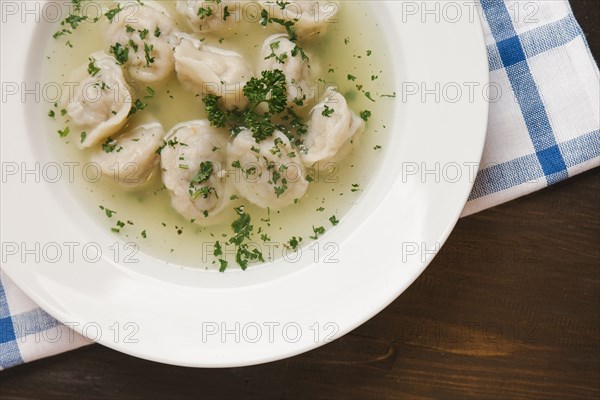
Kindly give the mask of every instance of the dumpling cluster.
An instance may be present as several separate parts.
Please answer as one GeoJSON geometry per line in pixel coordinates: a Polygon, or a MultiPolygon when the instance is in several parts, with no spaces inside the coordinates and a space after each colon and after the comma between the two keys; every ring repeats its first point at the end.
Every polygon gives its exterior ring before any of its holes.
{"type": "Polygon", "coordinates": [[[203,226],[219,223],[236,198],[241,197],[262,208],[280,209],[295,203],[305,195],[309,187],[309,169],[318,169],[345,156],[363,129],[365,123],[349,107],[344,96],[330,87],[319,100],[316,80],[320,67],[316,56],[298,46],[299,42],[317,37],[335,17],[339,3],[306,1],[288,2],[258,1],[263,10],[263,26],[270,23],[287,31],[267,36],[253,65],[239,53],[205,44],[198,34],[223,35],[234,32],[248,2],[236,0],[177,1],[176,11],[193,33],[182,32],[167,11],[153,0],[120,2],[120,8],[132,3],[137,9],[134,19],[112,18],[106,32],[107,50],[91,54],[89,61],[74,73],[73,78],[80,83],[74,97],[64,105],[73,128],[81,131],[80,148],[93,148],[91,159],[107,178],[126,187],[140,186],[158,175],[171,196],[171,206],[181,215],[203,226]],[[181,122],[166,131],[159,121],[138,107],[130,88],[135,82],[154,83],[168,80],[174,73],[183,86],[200,98],[212,95],[222,109],[223,118],[230,113],[241,121],[236,127],[203,119],[181,122]],[[268,115],[261,107],[261,102],[269,102],[273,92],[257,103],[245,90],[251,81],[269,71],[279,74],[280,105],[278,110],[301,121],[305,129],[301,134],[288,132],[280,125],[275,125],[266,136],[257,135],[251,123],[268,115]],[[287,29],[281,22],[288,20],[294,25],[294,30],[287,29]]]}

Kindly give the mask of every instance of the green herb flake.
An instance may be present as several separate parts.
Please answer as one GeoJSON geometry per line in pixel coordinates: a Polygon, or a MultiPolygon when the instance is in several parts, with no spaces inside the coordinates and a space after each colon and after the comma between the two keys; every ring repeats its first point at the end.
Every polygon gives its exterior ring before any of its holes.
{"type": "Polygon", "coordinates": [[[372,97],[370,92],[366,92],[364,93],[367,98],[373,102],[375,102],[375,101],[372,97]]]}
{"type": "Polygon", "coordinates": [[[144,29],[142,30],[138,30],[139,35],[141,40],[145,40],[149,33],[149,31],[148,29],[144,29]]]}
{"type": "Polygon", "coordinates": [[[155,58],[150,55],[151,53],[154,49],[154,45],[149,45],[146,43],[144,43],[144,50],[146,63],[146,67],[150,67],[151,64],[155,62],[155,58]]]}
{"type": "Polygon", "coordinates": [[[112,218],[113,215],[117,213],[116,211],[112,210],[109,209],[101,205],[100,204],[99,208],[104,211],[106,215],[108,218],[112,218]]]}
{"type": "Polygon", "coordinates": [[[140,111],[144,110],[147,106],[147,104],[143,103],[140,99],[136,99],[130,110],[128,114],[128,116],[130,116],[140,111]]]}
{"type": "Polygon", "coordinates": [[[325,229],[323,226],[315,227],[314,226],[312,227],[314,235],[313,236],[309,236],[309,238],[316,240],[318,239],[319,235],[321,235],[325,233],[325,229]]]}
{"type": "Polygon", "coordinates": [[[366,123],[372,115],[371,111],[368,110],[364,110],[359,113],[360,116],[366,123]]]}
{"type": "Polygon", "coordinates": [[[287,243],[287,247],[295,251],[297,250],[299,246],[303,239],[304,238],[300,237],[293,236],[287,243]]]}
{"type": "Polygon", "coordinates": [[[118,3],[117,6],[117,7],[113,9],[111,9],[103,15],[112,23],[116,15],[122,11],[122,9],[118,3]]]}
{"type": "Polygon", "coordinates": [[[60,137],[64,138],[65,137],[69,134],[71,128],[67,127],[62,130],[59,130],[57,131],[60,137]]]}
{"type": "Polygon", "coordinates": [[[205,161],[200,164],[200,168],[198,173],[192,178],[191,183],[192,184],[200,184],[207,181],[210,177],[213,172],[213,165],[211,161],[205,161]]]}
{"type": "Polygon", "coordinates": [[[332,117],[331,116],[335,111],[334,109],[329,107],[326,105],[325,104],[324,109],[322,112],[322,116],[328,117],[332,117]]]}
{"type": "Polygon", "coordinates": [[[88,70],[89,75],[93,77],[97,75],[101,70],[95,63],[96,60],[93,58],[89,58],[89,62],[87,72],[88,70]]]}

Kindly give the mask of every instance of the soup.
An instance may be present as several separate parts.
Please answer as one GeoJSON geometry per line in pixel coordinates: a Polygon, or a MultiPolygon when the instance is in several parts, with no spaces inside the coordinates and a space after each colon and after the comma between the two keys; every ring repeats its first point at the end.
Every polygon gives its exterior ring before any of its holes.
{"type": "MultiPolygon", "coordinates": [[[[225,104],[220,96],[198,93],[182,76],[181,69],[169,72],[165,78],[147,82],[125,63],[121,65],[130,95],[129,114],[118,131],[88,147],[81,148],[91,135],[76,127],[65,102],[48,105],[48,132],[57,138],[51,142],[57,159],[88,165],[91,173],[81,175],[75,187],[76,196],[106,229],[122,240],[135,241],[143,252],[173,265],[196,268],[226,270],[275,260],[326,236],[327,232],[344,222],[344,217],[360,199],[385,147],[395,94],[386,90],[394,85],[386,44],[379,35],[372,3],[356,1],[321,3],[311,10],[311,17],[323,23],[315,32],[301,27],[298,21],[302,16],[291,2],[268,3],[240,2],[227,11],[230,20],[223,29],[194,29],[194,16],[223,14],[225,2],[201,2],[196,15],[187,15],[178,10],[176,1],[136,2],[95,2],[93,7],[76,1],[69,21],[57,27],[57,33],[48,41],[44,81],[68,86],[73,80],[73,72],[83,65],[91,77],[100,62],[91,55],[103,53],[118,62],[128,42],[107,41],[106,33],[117,18],[135,18],[135,11],[152,3],[161,5],[172,20],[175,40],[169,44],[176,54],[183,41],[188,40],[191,51],[212,48],[233,52],[252,68],[252,75],[240,90],[254,97],[246,87],[261,87],[294,59],[307,63],[314,78],[309,87],[310,96],[290,98],[291,82],[279,80],[287,95],[283,111],[268,121],[252,119],[256,115],[262,117],[276,96],[269,86],[264,101],[248,106],[225,104]],[[202,166],[214,173],[217,168],[204,163],[187,165],[182,153],[176,153],[181,160],[175,167],[182,170],[193,169],[189,196],[210,199],[224,206],[217,221],[205,225],[202,216],[213,217],[205,210],[195,219],[174,208],[174,189],[168,185],[166,160],[174,150],[191,151],[186,143],[177,139],[177,124],[201,121],[194,129],[205,133],[214,128],[225,141],[222,150],[226,161],[218,164],[235,189],[223,199],[218,188],[202,184],[202,166]],[[117,154],[120,135],[148,121],[162,125],[162,131],[175,133],[156,147],[156,167],[136,185],[127,185],[106,173],[101,178],[94,154],[117,154]],[[337,158],[307,165],[301,162],[311,150],[306,144],[307,133],[289,128],[295,122],[306,130],[307,122],[317,136],[340,112],[348,112],[355,124],[364,126],[344,143],[346,153],[337,158]],[[244,134],[255,139],[254,150],[268,141],[270,153],[283,152],[289,156],[285,171],[277,169],[279,177],[270,175],[268,182],[274,190],[263,196],[255,187],[261,179],[257,170],[230,157],[244,134]],[[272,124],[281,135],[271,132],[259,141],[256,137],[263,127],[272,124]],[[271,75],[264,77],[260,68],[266,61],[272,61],[271,75]],[[284,185],[282,175],[293,172],[292,163],[299,172],[284,185]],[[266,199],[288,202],[271,207],[266,199]],[[214,126],[219,116],[225,121],[222,127],[214,126]],[[283,52],[284,43],[291,43],[291,51],[283,52]],[[291,194],[299,184],[298,196],[291,194]],[[336,103],[327,103],[337,97],[336,103]]],[[[126,30],[142,36],[165,36],[157,29],[141,30],[126,24],[126,30]]],[[[154,50],[139,51],[142,65],[149,60],[158,58],[154,50]]],[[[129,44],[129,56],[133,58],[134,48],[143,46],[141,42],[129,44]]]]}

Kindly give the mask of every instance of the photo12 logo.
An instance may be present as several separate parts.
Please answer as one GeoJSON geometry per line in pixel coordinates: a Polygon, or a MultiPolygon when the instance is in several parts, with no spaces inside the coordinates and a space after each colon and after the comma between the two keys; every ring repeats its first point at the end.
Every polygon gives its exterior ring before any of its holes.
{"type": "Polygon", "coordinates": [[[256,322],[250,321],[244,322],[204,321],[202,324],[200,338],[202,343],[241,344],[259,344],[287,343],[291,344],[300,342],[301,340],[324,344],[332,341],[337,338],[339,330],[339,325],[335,322],[320,322],[316,321],[308,323],[301,323],[293,321],[274,321],[256,322]]]}

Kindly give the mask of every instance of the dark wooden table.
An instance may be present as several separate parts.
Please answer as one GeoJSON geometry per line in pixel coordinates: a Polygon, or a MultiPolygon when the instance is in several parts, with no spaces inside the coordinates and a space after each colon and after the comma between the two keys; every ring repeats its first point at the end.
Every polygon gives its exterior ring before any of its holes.
{"type": "MultiPolygon", "coordinates": [[[[306,398],[375,399],[600,399],[600,170],[594,170],[529,196],[461,220],[442,251],[416,283],[381,313],[345,337],[311,352],[282,361],[253,367],[207,370],[174,367],[137,359],[96,345],[0,372],[0,399],[58,398],[63,399],[107,398],[122,399],[142,398],[149,399],[199,398],[218,399],[306,398]]],[[[572,6],[587,35],[596,58],[600,59],[600,11],[598,0],[573,0],[572,6]]]]}

